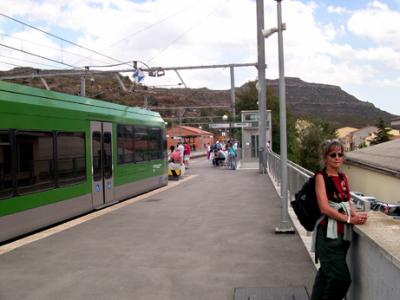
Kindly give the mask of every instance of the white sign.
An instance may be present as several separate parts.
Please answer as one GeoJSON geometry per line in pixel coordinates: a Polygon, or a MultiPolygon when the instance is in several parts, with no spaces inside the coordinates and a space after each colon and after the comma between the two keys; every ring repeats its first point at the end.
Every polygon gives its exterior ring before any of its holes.
{"type": "Polygon", "coordinates": [[[212,123],[208,125],[210,129],[211,128],[229,128],[229,123],[212,123]]]}
{"type": "Polygon", "coordinates": [[[250,127],[251,125],[251,123],[242,122],[240,123],[234,123],[233,122],[232,127],[240,127],[238,128],[246,127],[250,127]]]}

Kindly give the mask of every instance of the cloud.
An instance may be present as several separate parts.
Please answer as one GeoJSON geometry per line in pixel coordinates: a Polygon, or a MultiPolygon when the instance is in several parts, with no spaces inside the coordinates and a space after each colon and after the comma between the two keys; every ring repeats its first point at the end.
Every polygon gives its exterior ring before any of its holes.
{"type": "MultiPolygon", "coordinates": [[[[140,60],[152,66],[186,66],[257,62],[256,26],[256,6],[253,0],[186,0],[160,0],[137,2],[125,0],[45,0],[41,1],[25,0],[1,0],[0,11],[53,32],[68,32],[68,39],[122,61],[140,60]]],[[[395,46],[399,41],[399,14],[380,1],[374,1],[366,7],[352,12],[344,7],[328,6],[328,12],[348,17],[347,30],[342,24],[318,19],[316,2],[307,2],[288,0],[282,4],[283,21],[287,23],[287,29],[284,34],[286,76],[300,77],[309,81],[340,85],[349,84],[361,85],[372,80],[384,69],[375,67],[377,63],[399,69],[399,54],[395,46]],[[349,33],[376,41],[378,45],[357,49],[349,42],[343,42],[349,33]]],[[[29,30],[21,25],[14,24],[13,35],[43,43],[46,47],[30,48],[54,59],[65,61],[77,66],[115,64],[113,60],[94,54],[29,30]],[[81,57],[71,53],[80,53],[81,57]]],[[[229,69],[214,69],[210,70],[181,71],[181,75],[189,87],[230,88],[229,69]]],[[[266,40],[267,78],[278,78],[277,36],[273,35],[266,40]]],[[[264,1],[265,11],[265,28],[276,27],[276,1],[264,1]]],[[[256,78],[257,72],[255,68],[235,68],[236,86],[256,78]]],[[[158,78],[146,78],[145,83],[152,85],[175,84],[180,81],[175,72],[168,72],[166,76],[158,78]]],[[[18,42],[24,47],[30,47],[26,42],[18,42]]]]}
{"type": "Polygon", "coordinates": [[[328,6],[328,12],[337,14],[341,15],[346,14],[350,14],[351,12],[351,10],[349,10],[343,7],[332,6],[328,6]]]}
{"type": "Polygon", "coordinates": [[[400,12],[398,11],[391,10],[388,5],[380,1],[374,1],[369,4],[367,8],[356,11],[350,18],[347,25],[350,32],[358,36],[366,38],[371,40],[375,43],[380,45],[384,44],[389,45],[394,48],[400,50],[400,12]]]}

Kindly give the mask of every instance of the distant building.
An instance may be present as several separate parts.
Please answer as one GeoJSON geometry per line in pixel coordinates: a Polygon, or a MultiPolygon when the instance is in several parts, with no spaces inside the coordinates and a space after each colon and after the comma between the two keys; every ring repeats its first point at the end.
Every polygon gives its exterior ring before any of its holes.
{"type": "Polygon", "coordinates": [[[400,130],[400,117],[398,117],[391,120],[391,126],[392,128],[400,130]]]}
{"type": "Polygon", "coordinates": [[[400,202],[400,194],[399,190],[400,184],[400,139],[396,139],[391,141],[346,153],[346,159],[342,170],[348,175],[351,190],[363,192],[366,195],[375,196],[378,200],[389,203],[395,203],[400,202]]]}
{"type": "Polygon", "coordinates": [[[360,148],[364,146],[369,146],[370,143],[374,136],[374,134],[379,129],[375,126],[367,126],[352,132],[351,136],[352,134],[351,150],[355,150],[360,148]]]}
{"type": "Polygon", "coordinates": [[[357,128],[349,127],[344,127],[336,130],[337,137],[339,138],[344,146],[344,149],[347,153],[347,151],[351,151],[353,148],[352,133],[358,130],[357,128]]]}
{"type": "Polygon", "coordinates": [[[208,144],[208,143],[212,144],[214,141],[214,134],[210,132],[198,128],[180,125],[171,127],[167,131],[167,144],[168,150],[171,145],[176,145],[179,141],[186,142],[191,146],[192,150],[199,150],[197,151],[205,150],[204,146],[208,144]]]}

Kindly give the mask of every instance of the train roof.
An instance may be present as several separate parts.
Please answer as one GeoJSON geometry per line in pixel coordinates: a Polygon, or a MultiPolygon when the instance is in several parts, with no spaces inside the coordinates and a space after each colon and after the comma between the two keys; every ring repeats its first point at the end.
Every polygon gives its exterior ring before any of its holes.
{"type": "MultiPolygon", "coordinates": [[[[92,111],[95,109],[97,113],[110,115],[121,115],[119,116],[135,115],[141,118],[145,118],[158,119],[162,120],[160,114],[146,109],[118,104],[105,101],[78,96],[37,88],[30,87],[24,85],[0,81],[0,93],[9,93],[21,96],[26,96],[30,98],[29,103],[31,105],[45,105],[42,99],[49,101],[56,101],[55,105],[59,108],[63,108],[72,110],[85,111],[85,110],[92,111]]],[[[0,100],[6,100],[1,95],[0,100]]]]}

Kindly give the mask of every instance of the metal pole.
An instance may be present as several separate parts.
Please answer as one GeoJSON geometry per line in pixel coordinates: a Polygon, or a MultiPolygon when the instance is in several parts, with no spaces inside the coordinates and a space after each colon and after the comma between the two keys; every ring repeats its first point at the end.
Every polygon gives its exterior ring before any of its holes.
{"type": "Polygon", "coordinates": [[[266,92],[265,69],[265,42],[262,33],[264,26],[264,4],[263,0],[257,0],[256,4],[257,12],[257,38],[258,60],[258,77],[259,89],[258,93],[259,111],[259,169],[260,173],[264,174],[266,170],[265,167],[265,163],[263,159],[265,147],[266,147],[266,124],[265,120],[266,110],[266,92]]]}
{"type": "Polygon", "coordinates": [[[236,120],[236,116],[235,99],[235,82],[234,71],[234,67],[232,66],[230,66],[230,70],[231,86],[230,94],[231,100],[231,106],[232,104],[231,111],[231,120],[232,118],[235,122],[236,120]]]}
{"type": "Polygon", "coordinates": [[[86,87],[86,83],[85,76],[81,76],[80,94],[80,96],[85,97],[86,93],[85,94],[86,87]]]}
{"type": "Polygon", "coordinates": [[[281,215],[281,221],[279,225],[275,230],[276,233],[294,233],[294,230],[289,222],[288,213],[288,193],[287,188],[288,184],[287,165],[287,139],[286,116],[286,100],[285,89],[284,66],[283,44],[282,23],[281,0],[276,0],[277,2],[278,35],[278,42],[279,64],[279,77],[280,123],[280,147],[281,151],[280,155],[281,161],[281,198],[282,202],[281,215]]]}

